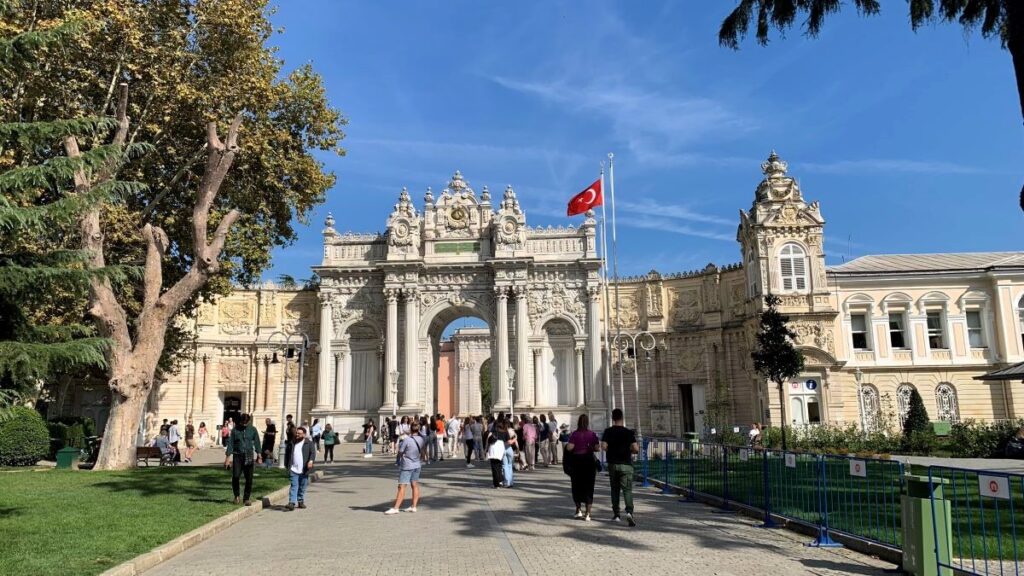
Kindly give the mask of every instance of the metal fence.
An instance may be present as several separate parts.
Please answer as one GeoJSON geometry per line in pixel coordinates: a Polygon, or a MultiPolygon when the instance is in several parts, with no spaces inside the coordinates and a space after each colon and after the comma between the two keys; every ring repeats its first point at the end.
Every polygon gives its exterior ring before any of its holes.
{"type": "Polygon", "coordinates": [[[1024,533],[1018,533],[1016,526],[1020,522],[1024,530],[1024,475],[993,471],[983,471],[930,465],[928,472],[933,539],[939,542],[943,532],[948,530],[947,547],[935,546],[936,561],[938,565],[963,573],[982,575],[998,574],[1019,576],[1024,573],[1024,533]]]}
{"type": "Polygon", "coordinates": [[[641,453],[640,480],[646,484],[652,479],[663,483],[665,493],[680,488],[688,501],[699,495],[715,497],[725,509],[737,503],[761,511],[766,525],[774,525],[773,515],[810,526],[818,532],[814,545],[835,546],[830,534],[834,531],[897,548],[901,547],[900,496],[903,485],[903,464],[897,461],[787,452],[673,439],[644,439],[641,453]]]}

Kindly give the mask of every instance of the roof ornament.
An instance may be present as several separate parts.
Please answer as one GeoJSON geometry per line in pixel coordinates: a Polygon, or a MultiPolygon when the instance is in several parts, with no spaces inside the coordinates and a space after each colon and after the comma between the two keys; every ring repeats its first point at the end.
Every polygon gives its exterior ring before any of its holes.
{"type": "Polygon", "coordinates": [[[331,212],[329,212],[325,220],[325,228],[323,231],[324,234],[336,234],[336,231],[334,227],[336,222],[331,212]]]}
{"type": "Polygon", "coordinates": [[[762,163],[761,166],[762,172],[770,179],[780,178],[786,175],[788,168],[788,163],[780,158],[773,148],[766,162],[762,163]]]}
{"type": "Polygon", "coordinates": [[[481,198],[482,202],[490,202],[491,198],[491,196],[488,187],[485,185],[482,190],[481,198]]]}
{"type": "Polygon", "coordinates": [[[432,188],[428,187],[425,193],[424,199],[424,203],[428,205],[433,205],[435,200],[432,192],[432,188]]]}

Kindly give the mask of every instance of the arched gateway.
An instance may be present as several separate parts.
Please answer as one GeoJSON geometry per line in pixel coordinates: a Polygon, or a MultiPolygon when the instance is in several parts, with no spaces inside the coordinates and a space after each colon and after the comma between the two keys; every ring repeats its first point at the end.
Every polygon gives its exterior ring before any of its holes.
{"type": "Polygon", "coordinates": [[[589,212],[580,228],[529,228],[512,187],[507,187],[495,210],[486,186],[478,196],[458,171],[436,199],[428,187],[420,213],[404,188],[382,234],[338,234],[330,217],[324,232],[323,264],[314,268],[321,278],[319,379],[313,415],[333,421],[339,429],[352,429],[368,417],[433,411],[437,370],[437,344],[444,326],[460,316],[475,316],[489,324],[495,409],[539,411],[574,412],[604,407],[604,387],[599,385],[600,356],[599,260],[596,253],[594,217],[589,212]],[[514,390],[509,393],[507,368],[515,369],[514,390]]]}

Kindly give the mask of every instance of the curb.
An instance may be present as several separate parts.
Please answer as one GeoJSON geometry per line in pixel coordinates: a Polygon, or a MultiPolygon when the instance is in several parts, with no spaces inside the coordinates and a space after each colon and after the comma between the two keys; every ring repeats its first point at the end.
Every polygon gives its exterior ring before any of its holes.
{"type": "MultiPolygon", "coordinates": [[[[263,497],[261,501],[250,506],[237,509],[208,523],[182,535],[152,550],[104,571],[100,576],[136,576],[205,541],[224,529],[273,506],[286,503],[289,495],[289,487],[285,486],[263,497]]],[[[324,471],[314,471],[310,476],[310,483],[323,479],[324,471]]]]}

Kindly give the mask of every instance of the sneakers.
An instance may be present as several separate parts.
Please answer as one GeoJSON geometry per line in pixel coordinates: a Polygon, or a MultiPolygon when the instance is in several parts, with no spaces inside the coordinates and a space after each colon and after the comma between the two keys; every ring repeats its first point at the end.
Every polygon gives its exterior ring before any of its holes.
{"type": "Polygon", "coordinates": [[[475,468],[475,465],[471,463],[470,463],[465,467],[470,468],[475,468]]]}
{"type": "Polygon", "coordinates": [[[618,515],[614,515],[611,520],[611,521],[616,522],[621,522],[621,517],[618,515]]]}
{"type": "Polygon", "coordinates": [[[399,510],[395,508],[389,508],[388,510],[383,513],[386,515],[394,515],[399,513],[399,510]]]}
{"type": "Polygon", "coordinates": [[[244,506],[251,506],[252,504],[251,500],[247,499],[245,500],[244,501],[244,506]]]}
{"type": "Polygon", "coordinates": [[[296,506],[295,503],[289,502],[286,507],[286,508],[288,511],[292,511],[294,510],[296,506]]]}
{"type": "Polygon", "coordinates": [[[297,507],[301,509],[305,509],[306,507],[305,503],[301,501],[300,500],[297,507]]]}
{"type": "Polygon", "coordinates": [[[415,513],[417,512],[417,508],[415,507],[411,507],[411,506],[402,510],[402,511],[411,513],[415,513]]]}
{"type": "Polygon", "coordinates": [[[373,454],[371,453],[366,453],[362,456],[365,458],[372,458],[373,456],[373,454]]]}
{"type": "Polygon", "coordinates": [[[632,514],[633,513],[627,513],[626,517],[628,525],[631,527],[635,527],[637,524],[632,514]]]}
{"type": "Polygon", "coordinates": [[[241,498],[237,496],[235,496],[233,502],[235,505],[241,504],[241,498]]]}
{"type": "Polygon", "coordinates": [[[590,514],[586,514],[584,517],[584,521],[586,522],[590,522],[591,521],[591,517],[590,514]]]}
{"type": "Polygon", "coordinates": [[[585,516],[584,515],[581,510],[577,510],[574,515],[574,519],[581,519],[585,516]]]}

